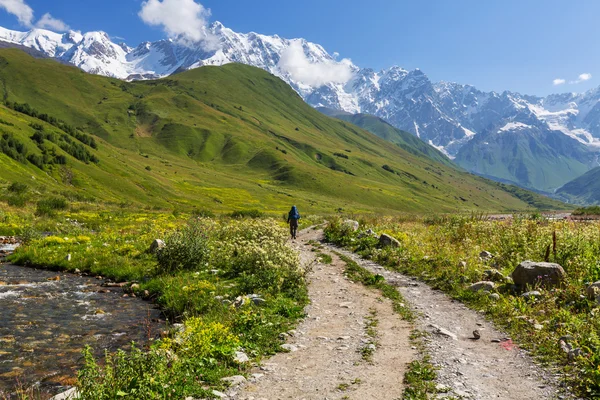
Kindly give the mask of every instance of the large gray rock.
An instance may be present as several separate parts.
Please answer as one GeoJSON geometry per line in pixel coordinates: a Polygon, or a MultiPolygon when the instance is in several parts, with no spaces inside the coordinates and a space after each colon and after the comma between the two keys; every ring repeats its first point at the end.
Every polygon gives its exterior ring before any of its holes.
{"type": "Polygon", "coordinates": [[[382,234],[379,238],[379,244],[383,247],[391,246],[392,247],[396,248],[400,247],[400,242],[396,239],[391,236],[386,234],[382,234]]]}
{"type": "Polygon", "coordinates": [[[518,265],[511,275],[516,286],[523,288],[527,285],[533,286],[538,285],[549,287],[561,286],[566,278],[566,274],[563,268],[558,264],[554,263],[540,262],[525,261],[518,265]]]}
{"type": "Polygon", "coordinates": [[[469,286],[469,290],[473,292],[484,291],[489,292],[493,291],[495,287],[495,283],[490,281],[480,281],[469,286]]]}
{"type": "Polygon", "coordinates": [[[149,249],[150,254],[151,253],[154,253],[164,248],[165,246],[165,244],[163,240],[159,239],[155,239],[152,243],[149,249]]]}

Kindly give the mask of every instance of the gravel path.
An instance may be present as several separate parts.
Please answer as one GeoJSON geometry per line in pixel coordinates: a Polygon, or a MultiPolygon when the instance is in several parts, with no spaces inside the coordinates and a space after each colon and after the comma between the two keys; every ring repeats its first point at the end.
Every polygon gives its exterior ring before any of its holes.
{"type": "Polygon", "coordinates": [[[314,262],[315,255],[305,243],[309,240],[318,240],[323,236],[321,231],[310,230],[301,232],[293,246],[299,250],[304,265],[312,265],[309,281],[309,293],[312,303],[306,308],[307,316],[287,340],[292,350],[288,353],[279,353],[254,370],[255,375],[243,387],[229,389],[228,398],[248,400],[253,399],[355,399],[359,400],[378,399],[401,399],[403,388],[402,379],[407,366],[416,356],[409,342],[411,326],[393,312],[391,303],[380,296],[379,292],[350,281],[343,275],[345,263],[333,255],[333,263],[328,265],[314,262]],[[376,319],[377,323],[372,329],[376,332],[375,340],[367,332],[367,325],[376,319]],[[365,360],[362,355],[372,352],[372,359],[365,360]],[[375,341],[378,345],[368,347],[375,341]]]}
{"type": "Polygon", "coordinates": [[[438,367],[438,398],[469,399],[501,399],[510,400],[571,398],[560,394],[556,381],[551,374],[536,365],[526,351],[520,349],[502,332],[498,330],[479,313],[414,279],[388,270],[377,264],[361,258],[354,254],[327,244],[322,251],[332,255],[334,262],[330,265],[315,263],[312,248],[305,243],[310,240],[322,240],[322,230],[309,230],[301,232],[299,240],[291,245],[299,250],[304,264],[313,266],[309,278],[309,294],[312,302],[307,308],[307,316],[287,342],[292,345],[292,352],[277,354],[255,369],[254,376],[247,384],[230,390],[227,398],[239,400],[314,399],[401,399],[403,389],[402,379],[408,363],[418,357],[408,338],[413,328],[430,333],[425,340],[425,345],[434,365],[438,367]],[[379,274],[396,287],[419,316],[413,326],[403,321],[392,311],[390,302],[380,297],[378,292],[348,280],[343,274],[345,264],[333,252],[342,253],[373,273],[379,274]],[[378,345],[370,363],[362,358],[361,351],[371,340],[364,329],[371,314],[379,321],[376,328],[378,345]],[[476,340],[473,335],[474,330],[481,332],[481,338],[476,340]]]}
{"type": "Polygon", "coordinates": [[[554,377],[548,372],[536,365],[526,351],[520,349],[508,339],[506,334],[498,330],[479,313],[450,298],[439,290],[434,290],[427,285],[407,276],[387,270],[375,263],[365,260],[350,252],[328,245],[330,249],[335,250],[351,258],[363,267],[374,273],[384,276],[387,282],[395,285],[415,311],[420,315],[416,323],[416,329],[430,333],[425,342],[433,363],[440,368],[438,372],[438,388],[448,392],[439,394],[438,398],[450,397],[481,400],[492,399],[546,399],[569,398],[560,394],[554,377]],[[478,330],[482,336],[478,341],[474,339],[473,330],[478,330]]]}

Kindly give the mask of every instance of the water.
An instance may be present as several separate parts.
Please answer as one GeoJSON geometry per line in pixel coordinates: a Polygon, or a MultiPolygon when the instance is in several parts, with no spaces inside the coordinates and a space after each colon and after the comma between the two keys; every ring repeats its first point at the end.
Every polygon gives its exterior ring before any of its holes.
{"type": "Polygon", "coordinates": [[[91,345],[99,357],[106,349],[113,351],[119,348],[127,348],[131,342],[144,343],[151,337],[155,337],[163,326],[159,321],[160,313],[152,304],[137,298],[124,298],[122,289],[101,287],[102,281],[93,278],[4,264],[0,264],[0,398],[10,398],[17,385],[27,386],[34,385],[44,399],[64,390],[65,386],[73,384],[77,369],[82,364],[81,351],[85,345],[91,345]]]}

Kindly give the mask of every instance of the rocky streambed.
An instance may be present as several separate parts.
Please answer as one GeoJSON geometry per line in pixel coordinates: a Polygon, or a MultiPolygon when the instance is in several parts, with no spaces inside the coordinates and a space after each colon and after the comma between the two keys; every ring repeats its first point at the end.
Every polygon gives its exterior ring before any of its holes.
{"type": "MultiPolygon", "coordinates": [[[[103,286],[104,281],[96,278],[4,264],[0,264],[0,398],[16,398],[16,388],[34,386],[34,390],[42,400],[60,392],[75,382],[77,368],[82,364],[81,350],[87,345],[92,346],[99,357],[107,350],[112,351],[129,347],[132,341],[143,343],[156,336],[164,326],[160,319],[160,311],[150,303],[137,298],[124,297],[123,288],[103,286]]],[[[0,258],[19,244],[0,241],[0,258]]]]}

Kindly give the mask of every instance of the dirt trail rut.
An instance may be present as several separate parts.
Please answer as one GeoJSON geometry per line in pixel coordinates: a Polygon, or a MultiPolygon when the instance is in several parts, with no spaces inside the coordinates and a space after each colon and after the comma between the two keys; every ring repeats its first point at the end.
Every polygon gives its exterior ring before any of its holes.
{"type": "Polygon", "coordinates": [[[318,240],[323,235],[321,231],[302,231],[294,245],[300,252],[304,265],[313,265],[309,278],[309,294],[312,302],[307,308],[307,318],[300,323],[295,332],[287,341],[293,351],[275,355],[253,371],[256,375],[244,387],[231,389],[228,394],[230,398],[247,400],[252,399],[400,399],[403,391],[402,379],[408,363],[414,359],[414,351],[409,343],[410,325],[393,312],[391,303],[380,296],[379,292],[350,281],[343,274],[345,264],[335,256],[332,264],[328,265],[313,262],[315,255],[305,243],[309,240],[318,240]],[[367,327],[374,319],[378,323],[371,328],[376,332],[376,347],[369,346],[374,340],[367,332],[367,327]],[[371,351],[373,356],[370,361],[362,358],[371,351]]]}
{"type": "Polygon", "coordinates": [[[569,398],[558,394],[557,386],[550,374],[534,364],[526,352],[521,350],[484,319],[483,315],[452,300],[439,291],[404,275],[386,270],[379,265],[330,245],[324,247],[323,252],[331,254],[334,260],[331,265],[315,263],[315,254],[305,242],[322,239],[322,230],[309,230],[301,231],[298,240],[291,244],[300,251],[302,262],[313,267],[309,277],[309,294],[312,302],[307,308],[307,317],[299,325],[296,331],[287,341],[293,351],[276,355],[255,369],[247,384],[229,390],[227,398],[240,400],[313,399],[375,399],[382,400],[402,398],[403,386],[402,381],[408,363],[419,357],[409,343],[409,336],[413,327],[392,311],[391,303],[380,296],[379,292],[350,281],[343,274],[345,264],[333,252],[343,253],[371,272],[382,275],[390,283],[395,285],[419,316],[414,327],[430,334],[425,342],[434,364],[439,367],[438,378],[439,398],[519,400],[569,398]],[[376,318],[377,345],[370,361],[365,361],[361,350],[372,341],[366,330],[370,318],[376,318]],[[472,339],[475,328],[482,332],[479,340],[472,339]]]}

